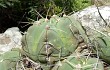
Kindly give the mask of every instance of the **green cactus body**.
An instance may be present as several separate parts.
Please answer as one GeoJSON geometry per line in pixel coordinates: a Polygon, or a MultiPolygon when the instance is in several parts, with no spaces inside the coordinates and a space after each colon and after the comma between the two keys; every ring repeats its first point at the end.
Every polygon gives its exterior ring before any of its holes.
{"type": "MultiPolygon", "coordinates": [[[[61,59],[59,58],[65,57],[71,54],[76,48],[78,44],[77,36],[79,35],[78,30],[74,25],[73,23],[75,22],[71,21],[70,17],[60,17],[56,16],[51,18],[50,19],[50,20],[45,21],[45,19],[41,19],[40,18],[39,23],[35,23],[34,25],[29,28],[26,35],[24,35],[23,40],[23,45],[24,43],[23,49],[23,53],[35,61],[39,61],[44,63],[48,61],[51,62],[57,61],[61,59]],[[76,37],[75,35],[76,33],[76,37]]],[[[78,22],[75,24],[79,24],[78,22]]]]}
{"type": "Polygon", "coordinates": [[[110,58],[109,60],[110,56],[110,48],[109,50],[110,46],[110,36],[107,34],[110,32],[110,28],[109,27],[105,27],[100,29],[99,30],[91,28],[90,32],[91,30],[91,34],[89,35],[89,39],[90,39],[93,46],[92,49],[95,54],[97,54],[97,56],[101,58],[103,60],[109,64],[110,64],[110,58]]]}
{"type": "Polygon", "coordinates": [[[77,57],[74,57],[74,55],[70,55],[72,56],[66,57],[68,58],[64,60],[57,63],[56,64],[53,68],[52,70],[104,70],[103,65],[103,63],[98,60],[100,59],[96,58],[92,58],[87,56],[88,57],[84,56],[80,56],[79,58],[76,54],[77,57]]]}
{"type": "Polygon", "coordinates": [[[16,66],[17,60],[18,62],[20,58],[19,53],[18,51],[9,51],[7,52],[6,52],[0,55],[0,70],[16,70],[16,66]]]}
{"type": "Polygon", "coordinates": [[[108,36],[106,36],[106,37],[102,35],[103,36],[99,36],[94,39],[96,40],[93,40],[94,44],[94,52],[102,59],[106,62],[110,64],[110,58],[109,60],[110,56],[110,48],[109,50],[110,46],[110,37],[108,36]]]}
{"type": "Polygon", "coordinates": [[[81,22],[77,19],[78,20],[74,19],[74,16],[72,15],[70,16],[69,17],[74,26],[78,29],[80,34],[83,38],[85,43],[89,43],[89,41],[88,37],[86,33],[87,33],[85,28],[82,26],[81,22]]]}

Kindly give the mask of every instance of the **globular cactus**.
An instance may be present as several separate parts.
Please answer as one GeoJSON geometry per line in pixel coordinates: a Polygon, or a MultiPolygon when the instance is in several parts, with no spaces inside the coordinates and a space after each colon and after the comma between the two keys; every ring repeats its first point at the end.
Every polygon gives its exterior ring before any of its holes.
{"type": "MultiPolygon", "coordinates": [[[[93,31],[94,35],[90,36],[89,37],[91,41],[94,46],[93,49],[94,53],[96,53],[98,57],[99,57],[103,60],[109,64],[110,64],[110,58],[109,60],[110,56],[110,39],[109,32],[110,28],[109,30],[105,31],[101,31],[97,30],[94,29],[93,31]]],[[[108,29],[108,27],[106,28],[108,29]]]]}
{"type": "Polygon", "coordinates": [[[48,20],[49,19],[41,19],[38,21],[34,22],[33,26],[31,26],[28,30],[26,35],[24,35],[22,42],[23,40],[23,51],[22,53],[30,58],[35,61],[37,61],[43,63],[53,63],[60,60],[60,59],[70,55],[70,54],[74,52],[77,47],[79,43],[80,42],[84,41],[83,38],[84,37],[86,37],[87,38],[83,29],[80,24],[80,23],[75,20],[74,19],[73,17],[69,16],[59,17],[55,15],[53,16],[48,20]],[[80,36],[83,35],[85,36],[80,36]],[[78,39],[80,38],[81,40],[78,39]],[[78,29],[77,27],[78,25],[78,29]]]}
{"type": "Polygon", "coordinates": [[[73,53],[71,56],[67,57],[67,59],[62,60],[64,61],[60,61],[57,63],[56,64],[52,69],[53,70],[104,70],[103,63],[97,58],[92,58],[89,56],[73,55],[73,53]]]}
{"type": "Polygon", "coordinates": [[[16,70],[16,64],[18,60],[19,62],[20,58],[19,51],[14,51],[16,50],[12,51],[9,51],[4,53],[0,55],[0,70],[16,70]]]}

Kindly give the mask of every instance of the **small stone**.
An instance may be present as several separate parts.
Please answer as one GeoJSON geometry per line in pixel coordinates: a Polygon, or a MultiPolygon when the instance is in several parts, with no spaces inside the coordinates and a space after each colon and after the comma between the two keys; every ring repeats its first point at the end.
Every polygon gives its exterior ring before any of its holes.
{"type": "Polygon", "coordinates": [[[22,36],[20,32],[18,27],[13,27],[8,29],[2,34],[0,34],[0,54],[4,53],[5,52],[9,51],[13,48],[21,48],[22,47],[21,44],[21,40],[22,36]]]}

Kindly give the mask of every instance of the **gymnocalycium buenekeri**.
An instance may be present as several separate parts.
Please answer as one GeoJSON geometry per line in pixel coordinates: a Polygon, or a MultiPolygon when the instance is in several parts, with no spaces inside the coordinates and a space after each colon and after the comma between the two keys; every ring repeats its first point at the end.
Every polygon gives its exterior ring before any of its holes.
{"type": "Polygon", "coordinates": [[[36,21],[32,24],[34,25],[30,27],[29,28],[26,35],[24,35],[22,42],[23,40],[23,53],[27,56],[31,58],[32,60],[41,62],[42,63],[53,63],[60,60],[65,57],[70,55],[70,54],[74,52],[77,47],[79,42],[83,41],[87,42],[87,38],[85,34],[85,32],[82,27],[80,23],[77,21],[71,16],[57,17],[59,16],[54,15],[49,19],[45,19],[43,18],[38,21],[36,21]],[[83,38],[86,38],[84,41],[83,38]],[[78,39],[80,38],[81,40],[78,39]]]}

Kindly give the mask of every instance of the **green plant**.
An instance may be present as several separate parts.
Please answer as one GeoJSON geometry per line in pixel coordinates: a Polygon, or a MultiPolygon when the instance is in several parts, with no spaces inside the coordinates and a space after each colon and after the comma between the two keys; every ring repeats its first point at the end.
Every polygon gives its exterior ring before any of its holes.
{"type": "Polygon", "coordinates": [[[89,56],[85,56],[80,54],[76,55],[78,54],[76,53],[74,54],[73,54],[68,57],[62,61],[57,62],[55,66],[54,66],[52,70],[104,70],[103,63],[97,58],[92,58],[89,56]]]}
{"type": "Polygon", "coordinates": [[[76,49],[77,48],[79,43],[82,42],[83,42],[87,43],[87,39],[83,40],[83,38],[87,38],[85,34],[85,32],[82,27],[80,23],[75,20],[72,16],[68,16],[64,15],[64,17],[59,17],[55,15],[53,15],[50,19],[44,18],[40,19],[39,21],[35,21],[33,24],[33,26],[31,26],[28,30],[26,36],[25,34],[22,41],[23,43],[23,49],[22,53],[27,56],[33,60],[37,62],[39,62],[43,64],[53,64],[58,61],[61,60],[66,57],[73,53],[76,49]]]}
{"type": "Polygon", "coordinates": [[[20,59],[20,55],[19,51],[13,50],[14,51],[9,51],[2,54],[0,54],[0,69],[3,70],[16,70],[16,64],[20,59]]]}
{"type": "Polygon", "coordinates": [[[106,29],[102,31],[101,29],[100,31],[96,29],[93,30],[93,35],[88,37],[90,38],[93,45],[94,45],[93,50],[97,55],[99,57],[103,60],[108,63],[110,63],[110,58],[109,60],[110,56],[109,52],[110,54],[110,48],[109,50],[110,46],[110,42],[109,44],[110,40],[109,31],[110,28],[108,26],[104,28],[106,29]]]}
{"type": "Polygon", "coordinates": [[[110,62],[109,57],[109,41],[110,37],[106,34],[110,31],[109,30],[108,28],[108,32],[101,32],[97,30],[93,30],[94,35],[87,35],[84,28],[83,27],[80,23],[81,22],[76,21],[73,16],[69,16],[63,15],[63,17],[60,17],[56,15],[53,15],[50,19],[44,18],[41,19],[31,23],[33,24],[27,31],[26,35],[23,36],[22,41],[22,49],[18,50],[13,50],[5,53],[0,56],[0,68],[3,70],[11,69],[15,70],[18,69],[18,70],[22,68],[23,69],[36,69],[53,70],[57,70],[55,69],[62,70],[68,70],[66,69],[73,70],[79,69],[88,70],[95,69],[99,70],[103,70],[103,65],[101,61],[100,62],[99,57],[103,59],[107,62],[110,62]],[[86,55],[87,54],[79,54],[82,52],[77,49],[82,47],[82,51],[84,47],[81,46],[82,42],[83,43],[90,49],[91,47],[87,44],[92,43],[93,45],[93,47],[92,48],[94,53],[97,54],[97,58],[93,57],[95,58],[89,57],[90,53],[86,55]],[[7,65],[10,64],[10,66],[7,65]],[[74,54],[75,52],[75,56],[74,54]]]}
{"type": "Polygon", "coordinates": [[[72,6],[73,6],[72,10],[77,11],[81,10],[91,5],[91,0],[74,0],[74,2],[72,2],[72,6]]]}
{"type": "Polygon", "coordinates": [[[7,28],[12,27],[18,26],[21,29],[19,30],[26,31],[27,29],[31,24],[27,25],[28,24],[27,22],[32,22],[30,21],[35,20],[42,18],[40,17],[46,17],[46,16],[50,18],[52,15],[56,14],[62,16],[62,14],[69,14],[70,12],[74,12],[75,10],[75,12],[84,8],[88,6],[89,6],[90,2],[91,1],[83,0],[85,1],[79,0],[27,0],[29,1],[25,0],[0,0],[0,14],[1,12],[0,19],[0,23],[1,21],[0,26],[1,26],[0,28],[0,32],[4,32],[7,28]],[[22,24],[22,22],[25,22],[27,23],[23,24],[22,24]],[[7,24],[11,24],[9,25],[7,27],[7,24]],[[31,18],[32,20],[30,20],[31,18]]]}
{"type": "Polygon", "coordinates": [[[38,18],[39,18],[39,14],[36,12],[38,12],[42,15],[44,16],[42,17],[49,16],[49,17],[55,14],[58,14],[63,12],[64,13],[68,14],[73,11],[78,11],[92,4],[91,3],[89,0],[68,0],[70,1],[66,0],[44,0],[46,1],[39,0],[41,1],[37,0],[33,0],[35,1],[30,0],[26,1],[28,0],[8,0],[10,1],[6,0],[0,0],[0,8],[1,8],[0,10],[4,12],[8,10],[9,11],[10,11],[9,13],[7,12],[8,15],[10,15],[11,18],[16,18],[14,19],[18,21],[18,19],[20,20],[19,16],[20,17],[27,18],[25,17],[31,18],[35,20],[38,18]],[[12,12],[11,15],[10,14],[10,12],[12,12]]]}
{"type": "Polygon", "coordinates": [[[55,14],[60,15],[65,14],[63,13],[68,14],[72,12],[73,12],[73,13],[83,9],[91,5],[91,0],[50,0],[48,1],[41,2],[39,1],[38,5],[37,2],[34,6],[30,7],[30,11],[28,12],[33,16],[30,18],[36,19],[36,15],[41,17],[38,13],[38,12],[44,17],[48,16],[49,17],[50,17],[55,14]],[[41,7],[38,6],[41,4],[41,7]],[[42,11],[41,9],[42,7],[42,11]]]}

